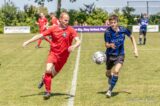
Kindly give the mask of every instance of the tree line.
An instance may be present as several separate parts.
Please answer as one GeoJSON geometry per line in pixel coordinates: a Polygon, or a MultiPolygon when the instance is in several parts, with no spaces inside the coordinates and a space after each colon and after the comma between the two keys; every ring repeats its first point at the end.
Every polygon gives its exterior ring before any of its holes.
{"type": "MultiPolygon", "coordinates": [[[[38,18],[38,14],[41,12],[43,12],[50,21],[48,10],[44,5],[39,5],[38,7],[30,5],[24,5],[23,11],[22,9],[21,11],[18,7],[17,8],[13,2],[7,2],[1,7],[0,8],[0,33],[3,33],[3,27],[6,26],[30,26],[31,28],[31,32],[34,33],[38,32],[38,28],[36,24],[35,23],[38,18]]],[[[90,26],[97,25],[104,25],[105,22],[108,18],[110,14],[105,10],[101,8],[96,8],[94,4],[94,3],[88,5],[84,4],[84,8],[80,8],[79,10],[70,9],[72,10],[61,9],[60,11],[66,11],[69,13],[70,17],[70,25],[92,25],[90,26]]],[[[130,7],[124,7],[122,10],[118,9],[118,8],[114,10],[112,14],[116,14],[118,15],[120,20],[120,24],[125,26],[128,27],[130,27],[127,25],[135,25],[139,22],[137,21],[140,17],[140,15],[133,15],[133,13],[135,10],[134,8],[130,7]]],[[[148,23],[153,24],[160,24],[160,13],[158,13],[154,15],[150,15],[149,20],[150,22],[148,23]]]]}

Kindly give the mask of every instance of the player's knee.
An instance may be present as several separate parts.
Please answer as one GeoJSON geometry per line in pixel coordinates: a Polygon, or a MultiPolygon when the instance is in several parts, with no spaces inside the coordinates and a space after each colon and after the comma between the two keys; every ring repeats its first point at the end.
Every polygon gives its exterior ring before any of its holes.
{"type": "Polygon", "coordinates": [[[52,73],[54,70],[54,65],[52,63],[48,63],[46,67],[46,73],[52,73]]]}
{"type": "Polygon", "coordinates": [[[141,38],[144,36],[142,35],[138,36],[141,38]]]}
{"type": "Polygon", "coordinates": [[[46,70],[46,73],[50,73],[51,75],[52,71],[50,70],[46,70]]]}

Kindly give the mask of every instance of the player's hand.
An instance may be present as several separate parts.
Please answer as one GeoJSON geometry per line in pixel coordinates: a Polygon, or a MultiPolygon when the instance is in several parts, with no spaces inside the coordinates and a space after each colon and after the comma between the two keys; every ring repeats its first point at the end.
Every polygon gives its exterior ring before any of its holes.
{"type": "Polygon", "coordinates": [[[26,42],[28,41],[24,42],[22,46],[25,47],[30,43],[26,42]]]}
{"type": "Polygon", "coordinates": [[[110,47],[113,49],[117,48],[116,47],[114,43],[110,43],[110,47]]]}
{"type": "Polygon", "coordinates": [[[137,59],[138,56],[138,51],[136,50],[134,50],[134,54],[137,59]]]}
{"type": "Polygon", "coordinates": [[[74,51],[75,47],[74,45],[73,45],[69,47],[68,50],[70,52],[74,51]]]}

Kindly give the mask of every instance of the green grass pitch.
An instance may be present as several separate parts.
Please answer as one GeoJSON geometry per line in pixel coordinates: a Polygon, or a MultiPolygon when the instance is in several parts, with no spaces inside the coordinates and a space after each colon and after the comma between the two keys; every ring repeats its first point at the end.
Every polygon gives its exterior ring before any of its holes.
{"type": "MultiPolygon", "coordinates": [[[[101,65],[97,65],[93,63],[91,57],[94,52],[100,50],[105,51],[103,36],[103,33],[83,33],[83,38],[81,46],[81,51],[79,67],[76,94],[74,98],[74,106],[160,106],[160,94],[159,90],[160,86],[160,48],[160,33],[148,33],[147,38],[147,43],[145,46],[141,46],[137,45],[139,52],[139,57],[135,59],[133,52],[133,48],[129,39],[126,37],[125,45],[126,53],[124,65],[121,70],[119,79],[117,84],[113,92],[113,97],[109,98],[109,99],[105,97],[105,94],[107,86],[107,80],[105,76],[105,64],[101,65]]],[[[31,43],[27,48],[22,48],[22,43],[33,36],[33,34],[19,34],[5,35],[1,34],[0,37],[0,102],[0,106],[67,106],[70,95],[69,93],[71,88],[71,85],[76,58],[77,50],[71,54],[67,63],[59,74],[52,81],[52,97],[48,100],[43,100],[42,96],[44,92],[44,88],[39,90],[37,86],[45,69],[45,62],[48,54],[49,46],[45,41],[42,41],[42,48],[38,49],[35,48],[36,43],[31,43]]],[[[138,33],[133,33],[133,34],[138,42],[138,33]]]]}

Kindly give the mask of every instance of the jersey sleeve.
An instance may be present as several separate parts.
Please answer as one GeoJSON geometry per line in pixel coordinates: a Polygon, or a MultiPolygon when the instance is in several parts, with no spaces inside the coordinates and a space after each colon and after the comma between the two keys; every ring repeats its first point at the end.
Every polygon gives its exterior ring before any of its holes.
{"type": "Polygon", "coordinates": [[[53,28],[52,26],[51,28],[49,28],[43,32],[42,33],[43,36],[48,36],[52,34],[53,28]]]}
{"type": "Polygon", "coordinates": [[[105,42],[110,42],[110,38],[111,36],[109,31],[107,29],[104,34],[104,38],[105,42]]]}
{"type": "Polygon", "coordinates": [[[130,37],[132,33],[129,29],[125,28],[125,34],[129,37],[130,37]]]}
{"type": "Polygon", "coordinates": [[[75,29],[71,28],[70,30],[71,30],[72,37],[74,38],[78,36],[78,35],[75,29]]]}

